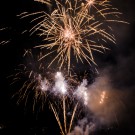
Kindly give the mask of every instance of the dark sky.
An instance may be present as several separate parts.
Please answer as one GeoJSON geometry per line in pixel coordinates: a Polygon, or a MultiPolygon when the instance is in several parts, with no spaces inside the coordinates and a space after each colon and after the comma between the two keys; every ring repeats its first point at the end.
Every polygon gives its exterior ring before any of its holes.
{"type": "MultiPolygon", "coordinates": [[[[10,85],[10,81],[6,78],[13,73],[18,64],[25,62],[22,57],[25,49],[31,48],[33,44],[37,44],[38,42],[36,36],[29,37],[29,33],[21,34],[22,31],[28,27],[30,27],[29,20],[24,21],[19,19],[17,15],[23,12],[31,12],[45,9],[41,5],[33,2],[33,0],[17,0],[15,1],[7,0],[0,2],[0,29],[4,27],[6,29],[0,32],[0,42],[3,40],[7,40],[11,41],[7,44],[0,46],[0,108],[0,135],[8,134],[7,135],[13,134],[26,135],[54,135],[59,134],[59,129],[52,113],[46,107],[46,111],[39,111],[38,109],[33,113],[30,107],[26,108],[22,105],[18,106],[16,104],[16,99],[11,99],[13,89],[10,85]]],[[[111,50],[104,55],[100,55],[98,54],[95,56],[97,61],[99,71],[106,70],[109,77],[111,77],[113,87],[117,89],[124,94],[124,103],[126,107],[125,111],[123,113],[124,118],[119,122],[120,124],[109,129],[98,130],[95,134],[100,135],[135,135],[135,91],[135,30],[135,0],[112,0],[113,5],[119,9],[123,14],[123,20],[129,21],[129,24],[115,25],[113,26],[114,30],[114,34],[116,35],[117,45],[111,48],[111,50]]]]}

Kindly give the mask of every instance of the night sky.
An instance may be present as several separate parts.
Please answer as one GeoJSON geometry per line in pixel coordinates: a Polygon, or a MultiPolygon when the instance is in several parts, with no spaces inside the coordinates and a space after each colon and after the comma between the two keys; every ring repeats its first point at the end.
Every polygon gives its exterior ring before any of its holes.
{"type": "MultiPolygon", "coordinates": [[[[11,98],[16,89],[18,88],[19,84],[15,87],[10,86],[11,80],[7,77],[14,73],[14,69],[21,63],[25,63],[27,60],[23,59],[24,49],[28,49],[32,48],[34,44],[38,44],[40,39],[35,35],[30,36],[28,32],[21,34],[25,29],[31,28],[32,24],[29,23],[29,19],[20,20],[20,18],[16,16],[23,12],[33,12],[37,11],[44,10],[45,7],[41,4],[37,3],[32,0],[14,0],[14,2],[10,0],[0,1],[0,29],[5,28],[5,29],[0,31],[0,42],[4,40],[10,42],[4,45],[2,43],[0,46],[0,135],[39,135],[59,135],[59,128],[56,121],[52,111],[47,107],[41,111],[39,108],[33,112],[30,106],[25,107],[23,103],[19,105],[16,104],[16,98],[11,98]]],[[[104,74],[110,78],[111,82],[111,86],[115,89],[114,92],[118,93],[122,96],[118,96],[124,106],[119,115],[118,116],[118,122],[108,126],[98,128],[92,135],[135,135],[135,13],[135,0],[112,0],[112,5],[117,8],[123,13],[123,20],[129,22],[129,24],[113,24],[113,31],[116,37],[116,45],[110,44],[111,50],[107,51],[104,55],[99,54],[95,54],[95,59],[98,65],[97,67],[100,75],[104,74]]],[[[79,64],[81,74],[83,71],[83,68],[86,72],[89,66],[85,65],[83,66],[79,64]]],[[[92,79],[95,80],[94,75],[93,75],[92,79]]]]}

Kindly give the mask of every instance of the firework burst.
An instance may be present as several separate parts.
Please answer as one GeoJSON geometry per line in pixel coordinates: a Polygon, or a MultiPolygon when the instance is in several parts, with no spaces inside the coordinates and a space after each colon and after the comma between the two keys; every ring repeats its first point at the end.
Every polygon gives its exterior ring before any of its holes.
{"type": "Polygon", "coordinates": [[[12,86],[17,85],[19,90],[13,94],[13,97],[17,97],[17,104],[19,104],[24,101],[25,102],[25,106],[29,104],[28,103],[29,99],[33,99],[33,104],[32,102],[33,107],[33,111],[34,111],[37,104],[38,106],[40,102],[41,104],[41,106],[39,108],[41,107],[42,109],[43,110],[45,102],[46,102],[49,92],[50,94],[50,89],[52,89],[52,85],[54,85],[51,83],[53,79],[52,74],[50,71],[46,71],[45,69],[45,65],[43,65],[43,63],[37,61],[38,57],[34,57],[34,56],[31,51],[32,50],[26,50],[24,54],[24,58],[26,58],[26,64],[21,64],[15,69],[15,73],[8,77],[10,79],[12,79],[12,83],[11,84],[12,86]]]}
{"type": "Polygon", "coordinates": [[[96,64],[94,60],[93,52],[96,51],[102,53],[103,53],[109,48],[107,46],[106,48],[107,42],[111,42],[116,43],[115,38],[115,36],[109,31],[113,31],[112,30],[111,26],[109,26],[109,22],[118,22],[127,23],[125,22],[120,20],[119,16],[122,14],[115,8],[113,8],[108,0],[88,0],[84,1],[82,0],[78,1],[76,0],[72,1],[68,0],[62,1],[54,0],[53,2],[51,1],[37,0],[40,2],[42,2],[48,5],[48,3],[55,6],[54,8],[51,8],[51,13],[44,12],[39,12],[28,14],[29,13],[20,14],[21,18],[24,18],[30,16],[39,15],[31,21],[33,22],[39,20],[41,20],[30,30],[31,34],[38,30],[40,36],[43,38],[43,44],[35,46],[35,48],[39,47],[39,48],[48,50],[48,52],[42,55],[39,60],[40,60],[54,53],[56,55],[47,66],[50,67],[54,61],[58,61],[60,70],[66,63],[69,72],[71,67],[72,59],[72,58],[76,58],[76,62],[82,61],[81,62],[87,61],[90,65],[92,63],[96,64]]]}

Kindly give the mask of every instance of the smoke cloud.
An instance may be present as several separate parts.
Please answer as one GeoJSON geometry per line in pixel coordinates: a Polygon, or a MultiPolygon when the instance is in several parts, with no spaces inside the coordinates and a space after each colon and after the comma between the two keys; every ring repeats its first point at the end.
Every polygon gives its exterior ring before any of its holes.
{"type": "MultiPolygon", "coordinates": [[[[123,121],[128,114],[126,114],[127,108],[126,104],[130,104],[129,98],[131,97],[131,92],[130,94],[129,90],[124,90],[123,87],[118,87],[119,82],[115,82],[114,79],[116,77],[111,77],[112,73],[112,67],[110,67],[105,70],[101,71],[100,70],[100,74],[91,85],[87,85],[86,81],[87,80],[83,81],[79,88],[81,88],[82,85],[83,87],[83,91],[85,87],[85,92],[87,92],[87,103],[85,107],[86,107],[86,116],[82,119],[79,121],[77,125],[69,135],[88,135],[90,134],[97,129],[104,127],[108,128],[112,126],[112,125],[119,126],[123,121]],[[116,83],[116,85],[113,84],[116,83]]],[[[115,76],[118,76],[118,74],[115,74],[115,76]]]]}

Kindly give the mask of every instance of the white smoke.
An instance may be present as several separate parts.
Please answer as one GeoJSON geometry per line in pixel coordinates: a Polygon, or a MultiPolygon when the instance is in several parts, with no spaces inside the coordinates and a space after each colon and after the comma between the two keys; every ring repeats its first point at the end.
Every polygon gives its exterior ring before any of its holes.
{"type": "Polygon", "coordinates": [[[86,85],[87,87],[87,81],[85,78],[82,83],[81,82],[80,87],[79,85],[77,89],[74,93],[74,95],[78,97],[76,98],[83,100],[85,106],[86,105],[88,104],[88,100],[89,96],[88,98],[87,88],[86,85]]]}
{"type": "Polygon", "coordinates": [[[37,78],[39,86],[38,84],[38,88],[42,91],[45,92],[49,90],[49,82],[45,77],[44,80],[40,74],[39,74],[37,78]]]}
{"type": "Polygon", "coordinates": [[[40,87],[42,91],[47,91],[49,87],[48,83],[49,85],[49,83],[45,77],[44,80],[41,81],[41,86],[40,87]]]}
{"type": "Polygon", "coordinates": [[[87,107],[93,113],[93,117],[98,121],[97,123],[101,125],[109,125],[113,123],[117,123],[118,116],[120,112],[120,108],[121,108],[119,97],[120,97],[119,93],[120,94],[118,90],[114,89],[111,85],[111,84],[110,80],[108,76],[100,76],[102,77],[98,77],[93,84],[88,87],[88,93],[90,93],[90,96],[87,107]]]}
{"type": "Polygon", "coordinates": [[[95,124],[93,124],[93,123],[88,121],[87,118],[85,118],[81,120],[78,122],[78,124],[71,133],[66,134],[69,135],[88,135],[94,131],[95,129],[95,124]]]}
{"type": "Polygon", "coordinates": [[[54,93],[56,94],[60,94],[65,95],[67,92],[67,84],[64,77],[63,76],[61,72],[57,72],[55,76],[55,84],[53,88],[54,93]]]}
{"type": "MultiPolygon", "coordinates": [[[[78,99],[83,99],[85,103],[84,97],[86,91],[87,95],[87,105],[86,103],[85,106],[87,114],[86,112],[86,115],[88,116],[84,116],[84,119],[80,120],[71,133],[67,134],[70,135],[90,135],[94,130],[103,126],[109,127],[110,126],[115,123],[117,126],[119,119],[120,121],[119,117],[121,117],[122,111],[121,107],[121,103],[120,99],[121,97],[121,92],[118,90],[112,87],[111,82],[108,75],[106,74],[103,76],[97,77],[94,83],[88,86],[86,86],[87,84],[87,80],[83,80],[83,81],[80,86],[79,85],[75,93],[78,97],[78,99]]],[[[83,110],[84,111],[85,113],[85,110],[83,110]]]]}

